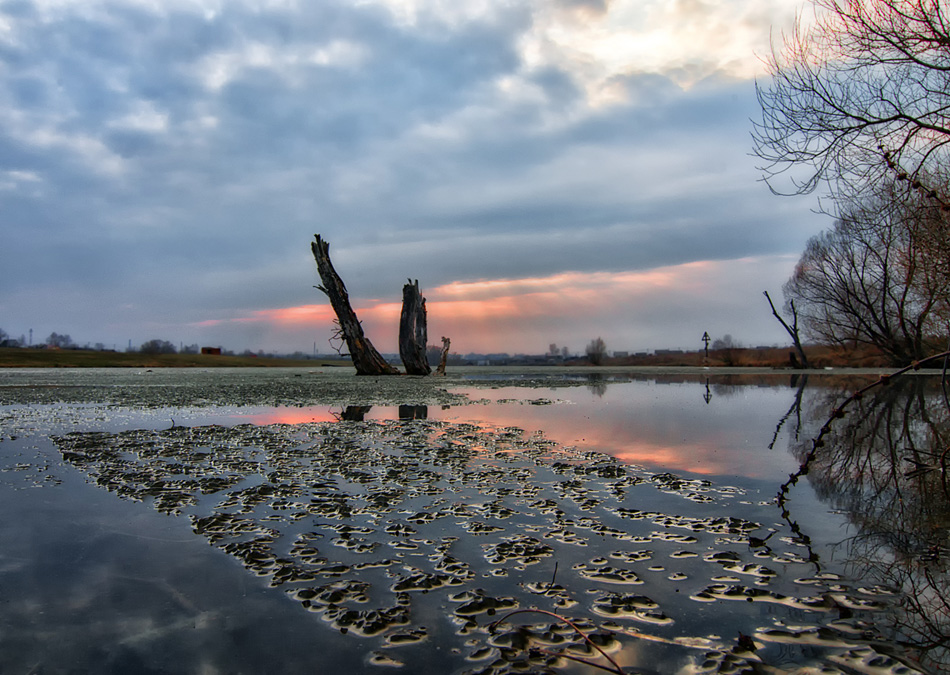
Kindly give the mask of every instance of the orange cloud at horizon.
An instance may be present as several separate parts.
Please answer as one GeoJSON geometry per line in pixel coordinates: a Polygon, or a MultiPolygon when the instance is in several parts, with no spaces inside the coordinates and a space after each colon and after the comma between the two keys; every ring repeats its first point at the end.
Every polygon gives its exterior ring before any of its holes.
{"type": "Polygon", "coordinates": [[[209,319],[190,324],[199,327],[210,327],[230,323],[249,323],[260,322],[284,324],[291,323],[311,323],[317,321],[332,321],[335,317],[332,309],[329,304],[323,305],[312,305],[259,310],[252,311],[244,315],[218,319],[209,319]]]}
{"type": "MultiPolygon", "coordinates": [[[[706,260],[644,270],[613,272],[561,272],[550,276],[455,281],[423,291],[427,299],[429,342],[437,345],[439,336],[449,336],[454,353],[480,352],[541,353],[553,342],[571,347],[576,352],[598,334],[621,349],[683,346],[674,343],[697,321],[704,321],[703,329],[727,331],[715,325],[725,317],[747,312],[747,303],[738,299],[747,293],[751,283],[758,285],[763,274],[778,268],[777,259],[746,258],[720,261],[706,260]],[[670,326],[667,339],[655,337],[654,325],[670,326]]],[[[193,325],[200,327],[257,324],[262,332],[287,334],[330,333],[335,317],[329,302],[251,311],[228,318],[206,320],[193,325]]],[[[368,337],[381,352],[396,351],[401,302],[372,298],[350,299],[368,337]]]]}
{"type": "Polygon", "coordinates": [[[566,272],[548,276],[511,279],[494,279],[465,282],[457,281],[434,288],[428,295],[438,301],[441,297],[466,299],[466,300],[526,295],[541,293],[545,295],[555,294],[560,295],[566,292],[585,293],[607,289],[621,285],[637,284],[653,287],[667,287],[673,285],[676,277],[674,270],[678,267],[693,267],[704,264],[694,262],[675,267],[656,268],[651,270],[613,273],[609,272],[566,272]]]}

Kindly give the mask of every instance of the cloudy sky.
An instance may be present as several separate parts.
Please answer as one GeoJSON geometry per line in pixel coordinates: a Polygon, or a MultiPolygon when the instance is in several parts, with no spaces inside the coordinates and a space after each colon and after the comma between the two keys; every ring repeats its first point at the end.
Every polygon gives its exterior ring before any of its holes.
{"type": "Polygon", "coordinates": [[[382,351],[395,351],[402,285],[412,276],[427,296],[430,342],[451,336],[454,352],[545,352],[552,342],[579,353],[592,338],[602,335],[611,351],[701,347],[700,336],[731,334],[744,344],[786,344],[786,336],[769,311],[762,290],[777,298],[808,238],[828,225],[811,199],[775,197],[759,179],[749,133],[758,111],[754,89],[771,36],[790,26],[799,2],[785,0],[0,0],[0,327],[16,338],[32,329],[35,343],[54,331],[120,348],[154,338],[236,349],[329,352],[332,312],[321,293],[309,242],[321,233],[368,334],[382,351]]]}

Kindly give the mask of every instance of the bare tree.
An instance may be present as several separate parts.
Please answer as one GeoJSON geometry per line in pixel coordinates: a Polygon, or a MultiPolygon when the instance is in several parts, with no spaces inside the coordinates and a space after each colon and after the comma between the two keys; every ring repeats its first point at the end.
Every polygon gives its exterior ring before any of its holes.
{"type": "Polygon", "coordinates": [[[735,340],[731,334],[726,334],[720,338],[715,339],[712,344],[712,349],[715,355],[727,366],[732,366],[739,365],[739,354],[738,350],[742,349],[742,344],[735,340]]]}
{"type": "Polygon", "coordinates": [[[167,340],[153,339],[142,344],[140,348],[140,353],[151,354],[172,354],[177,353],[177,349],[173,343],[167,340]]]}
{"type": "Polygon", "coordinates": [[[726,334],[720,338],[715,339],[712,344],[712,349],[716,351],[736,348],[740,346],[733,338],[731,334],[726,334]]]}
{"type": "Polygon", "coordinates": [[[46,338],[46,344],[51,347],[64,348],[72,347],[74,343],[70,336],[67,334],[60,334],[53,332],[46,338]]]}
{"type": "Polygon", "coordinates": [[[844,346],[863,344],[876,346],[896,365],[924,357],[933,347],[933,339],[946,333],[950,292],[944,276],[936,272],[930,254],[919,245],[915,232],[927,226],[928,209],[922,209],[915,192],[896,189],[886,184],[874,197],[852,204],[830,230],[810,240],[792,276],[783,289],[787,302],[796,302],[807,334],[822,342],[844,346]]]}
{"type": "Polygon", "coordinates": [[[594,365],[601,365],[606,357],[607,351],[606,345],[604,341],[600,336],[589,343],[586,348],[586,354],[589,361],[594,365]]]}
{"type": "Polygon", "coordinates": [[[756,87],[763,117],[754,129],[755,153],[764,161],[763,172],[772,190],[787,192],[779,186],[779,177],[790,178],[791,193],[811,192],[822,180],[827,181],[833,194],[860,189],[868,179],[873,185],[892,168],[912,178],[947,162],[950,133],[950,6],[940,0],[813,0],[815,18],[800,16],[794,31],[772,49],[770,60],[771,85],[756,87]]]}

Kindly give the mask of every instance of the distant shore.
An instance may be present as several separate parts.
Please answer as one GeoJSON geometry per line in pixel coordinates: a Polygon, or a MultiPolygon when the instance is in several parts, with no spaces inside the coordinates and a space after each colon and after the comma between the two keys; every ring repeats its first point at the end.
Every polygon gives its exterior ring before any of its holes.
{"type": "MultiPolygon", "coordinates": [[[[330,368],[350,371],[354,368],[348,358],[322,358],[306,359],[221,355],[179,354],[153,354],[84,350],[0,348],[0,368],[292,368],[330,368]]],[[[710,358],[707,365],[697,363],[693,354],[686,354],[680,363],[667,356],[652,363],[645,359],[638,363],[631,363],[631,359],[612,359],[598,367],[580,360],[557,365],[449,365],[449,373],[466,374],[519,373],[525,375],[552,375],[560,373],[583,374],[610,373],[682,375],[727,374],[826,373],[840,371],[857,374],[887,373],[895,369],[886,365],[861,363],[836,363],[809,369],[793,369],[779,359],[753,359],[733,365],[725,365],[721,360],[710,358]]]]}

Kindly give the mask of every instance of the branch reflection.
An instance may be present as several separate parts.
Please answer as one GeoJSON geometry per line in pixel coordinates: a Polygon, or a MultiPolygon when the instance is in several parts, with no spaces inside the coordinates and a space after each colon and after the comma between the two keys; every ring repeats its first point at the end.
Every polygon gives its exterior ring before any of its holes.
{"type": "MultiPolygon", "coordinates": [[[[947,457],[950,452],[950,412],[943,398],[939,378],[909,376],[868,392],[852,404],[844,418],[835,420],[807,468],[807,479],[821,499],[847,516],[858,533],[839,544],[835,556],[843,555],[856,578],[866,579],[868,588],[899,589],[905,598],[891,620],[891,635],[885,637],[917,651],[923,661],[941,670],[950,669],[950,540],[950,489],[947,474],[947,457]]],[[[829,416],[854,389],[809,389],[802,415],[807,427],[790,440],[790,449],[803,463],[813,449],[812,442],[829,416]]],[[[800,393],[779,426],[798,413],[802,400],[800,393]]],[[[794,528],[795,499],[782,507],[794,528]]]]}

